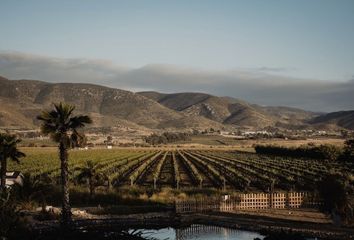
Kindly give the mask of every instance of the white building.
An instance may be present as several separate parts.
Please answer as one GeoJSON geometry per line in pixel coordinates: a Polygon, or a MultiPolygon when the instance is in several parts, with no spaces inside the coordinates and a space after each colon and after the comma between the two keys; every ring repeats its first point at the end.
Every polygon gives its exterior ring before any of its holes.
{"type": "MultiPolygon", "coordinates": [[[[18,171],[13,171],[11,172],[6,172],[6,186],[11,186],[15,184],[18,184],[22,186],[23,184],[23,180],[24,176],[18,171]]],[[[1,184],[1,179],[0,182],[1,184]]]]}

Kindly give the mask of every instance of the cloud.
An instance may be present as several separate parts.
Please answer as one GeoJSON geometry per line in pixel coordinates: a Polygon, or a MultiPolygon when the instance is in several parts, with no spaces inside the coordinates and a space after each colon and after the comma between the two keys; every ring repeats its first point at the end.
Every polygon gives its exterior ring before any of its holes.
{"type": "Polygon", "coordinates": [[[238,98],[262,105],[290,106],[315,111],[333,111],[354,109],[354,80],[346,82],[332,82],[307,79],[292,78],[269,73],[270,72],[287,71],[281,68],[241,69],[226,71],[201,70],[171,65],[153,64],[138,68],[130,68],[119,66],[107,60],[73,59],[56,58],[15,52],[2,52],[0,56],[0,75],[13,79],[33,79],[51,82],[61,82],[92,83],[135,91],[152,90],[170,93],[175,92],[204,92],[222,96],[229,96],[238,98]]]}
{"type": "Polygon", "coordinates": [[[261,72],[279,73],[282,73],[292,71],[296,69],[292,68],[278,67],[261,67],[256,69],[257,70],[261,72]]]}

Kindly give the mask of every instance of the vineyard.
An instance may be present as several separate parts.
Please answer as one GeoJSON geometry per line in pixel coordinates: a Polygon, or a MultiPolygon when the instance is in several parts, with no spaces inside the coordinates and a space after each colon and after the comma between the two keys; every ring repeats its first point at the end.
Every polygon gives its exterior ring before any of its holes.
{"type": "MultiPolygon", "coordinates": [[[[208,188],[243,191],[268,191],[272,188],[283,190],[311,190],[315,187],[316,181],[326,174],[335,172],[346,173],[354,175],[353,165],[342,163],[321,160],[288,158],[284,157],[273,157],[251,153],[231,151],[205,150],[175,150],[171,151],[151,149],[130,150],[114,149],[110,150],[102,149],[95,149],[91,150],[70,150],[69,165],[72,180],[78,175],[81,167],[89,160],[95,164],[97,170],[108,178],[110,185],[115,187],[131,185],[158,188],[169,187],[178,189],[189,188],[208,188]]],[[[9,169],[29,173],[33,176],[46,175],[58,182],[60,173],[57,149],[51,148],[29,148],[24,150],[27,156],[19,163],[9,162],[9,169]]]]}

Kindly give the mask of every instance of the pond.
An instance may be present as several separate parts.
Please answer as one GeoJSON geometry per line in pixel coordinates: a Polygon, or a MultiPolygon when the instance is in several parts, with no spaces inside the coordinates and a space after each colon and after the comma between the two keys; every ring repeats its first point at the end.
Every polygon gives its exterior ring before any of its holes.
{"type": "Polygon", "coordinates": [[[258,233],[254,232],[247,231],[227,228],[215,226],[199,225],[192,225],[187,228],[176,229],[172,228],[165,228],[157,230],[141,229],[139,230],[144,233],[142,236],[152,239],[161,240],[167,239],[170,240],[253,240],[256,238],[262,239],[265,237],[258,233]]]}
{"type": "MultiPolygon", "coordinates": [[[[127,229],[116,226],[100,227],[79,228],[67,231],[58,230],[60,231],[38,232],[28,236],[28,239],[47,240],[81,240],[79,239],[88,240],[104,240],[108,239],[127,240],[201,240],[252,240],[256,239],[261,240],[265,239],[265,236],[257,232],[236,229],[224,227],[196,224],[194,224],[188,227],[180,228],[167,227],[158,229],[141,228],[127,229]]],[[[280,231],[282,232],[278,232],[270,233],[273,239],[280,239],[285,240],[294,239],[319,240],[316,238],[304,238],[298,233],[288,233],[280,231]]],[[[13,239],[27,239],[25,235],[21,236],[13,239]]],[[[268,235],[267,238],[269,237],[269,233],[263,233],[268,235]]]]}

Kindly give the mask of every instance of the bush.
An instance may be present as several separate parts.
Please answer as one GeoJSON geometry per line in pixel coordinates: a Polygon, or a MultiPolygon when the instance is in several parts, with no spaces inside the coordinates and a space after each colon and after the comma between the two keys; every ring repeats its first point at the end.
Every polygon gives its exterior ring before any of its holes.
{"type": "Polygon", "coordinates": [[[0,223],[1,221],[0,228],[0,235],[1,239],[3,238],[7,239],[6,238],[15,225],[16,226],[19,220],[19,214],[16,209],[16,206],[13,199],[10,198],[10,192],[8,190],[0,192],[0,223]]]}
{"type": "Polygon", "coordinates": [[[6,189],[5,191],[0,191],[0,239],[23,239],[23,237],[26,233],[23,222],[21,223],[20,214],[17,208],[17,203],[16,199],[10,190],[6,189]]]}
{"type": "Polygon", "coordinates": [[[33,143],[29,143],[28,146],[29,147],[37,147],[37,145],[36,144],[32,142],[33,143]]]}
{"type": "Polygon", "coordinates": [[[340,157],[341,160],[354,162],[354,139],[350,139],[345,142],[345,146],[344,147],[343,153],[340,157]]]}

